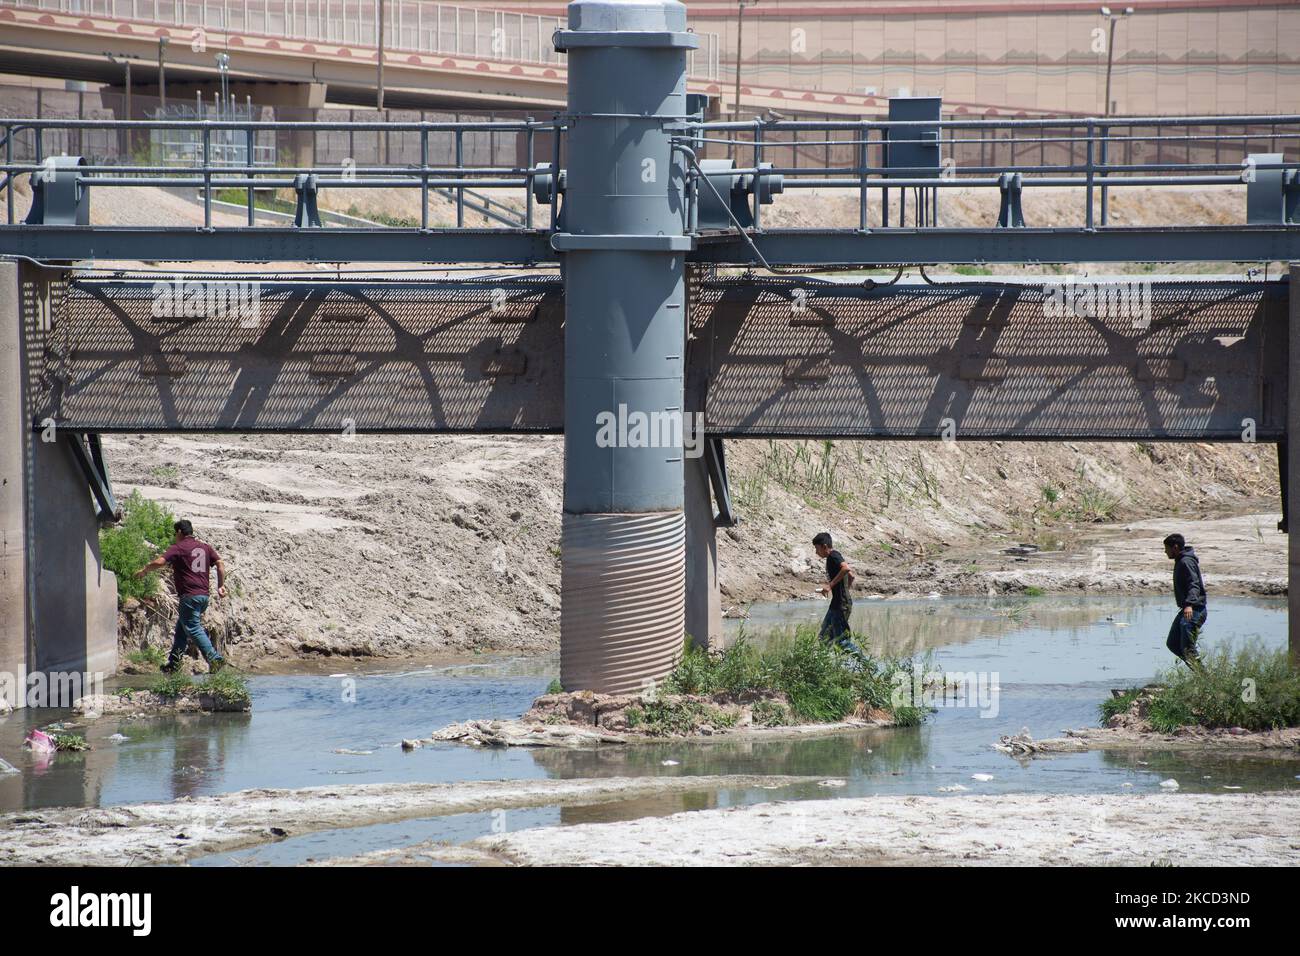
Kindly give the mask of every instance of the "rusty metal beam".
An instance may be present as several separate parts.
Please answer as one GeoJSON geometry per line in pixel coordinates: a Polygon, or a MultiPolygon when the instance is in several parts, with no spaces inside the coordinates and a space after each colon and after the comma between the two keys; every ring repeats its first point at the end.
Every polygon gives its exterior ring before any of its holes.
{"type": "MultiPolygon", "coordinates": [[[[1259,442],[1285,438],[1288,339],[1286,283],[1161,280],[1151,283],[1149,326],[1129,316],[1049,315],[1043,285],[1010,281],[896,285],[874,288],[804,279],[699,280],[691,284],[686,408],[703,408],[712,437],[935,438],[948,426],[956,438],[1241,441],[1249,418],[1259,442]]],[[[281,431],[357,431],[562,431],[562,289],[556,280],[478,280],[434,283],[263,283],[254,319],[237,312],[192,318],[155,315],[160,289],[143,282],[74,282],[53,317],[32,423],[52,417],[64,427],[90,431],[196,430],[281,431]]]]}
{"type": "Polygon", "coordinates": [[[867,288],[804,279],[745,279],[700,282],[692,292],[691,387],[706,391],[688,396],[688,407],[704,407],[709,435],[731,437],[773,436],[903,438],[1014,439],[1159,439],[1240,441],[1245,433],[1259,441],[1276,441],[1285,436],[1287,397],[1287,284],[1278,282],[1161,281],[1150,284],[1149,325],[1141,314],[1087,316],[1086,296],[1077,304],[1084,315],[1060,314],[1061,288],[1011,282],[912,284],[867,288]]]}
{"type": "Polygon", "coordinates": [[[54,320],[34,410],[35,424],[52,417],[61,427],[88,431],[209,430],[262,431],[559,431],[562,427],[562,295],[557,282],[524,280],[309,285],[268,282],[256,287],[234,286],[223,302],[212,290],[222,284],[196,280],[187,286],[133,282],[80,282],[71,284],[54,320]]]}

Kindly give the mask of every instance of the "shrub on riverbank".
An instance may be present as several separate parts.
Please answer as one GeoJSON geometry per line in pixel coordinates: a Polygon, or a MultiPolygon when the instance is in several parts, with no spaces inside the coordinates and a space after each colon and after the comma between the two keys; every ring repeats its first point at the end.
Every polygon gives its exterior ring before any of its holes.
{"type": "MultiPolygon", "coordinates": [[[[664,691],[669,694],[740,694],[770,692],[784,693],[789,700],[791,715],[797,721],[832,723],[860,712],[883,711],[898,725],[915,725],[925,717],[924,708],[910,704],[893,704],[894,689],[901,680],[910,691],[914,667],[920,666],[911,658],[876,658],[868,654],[860,658],[821,642],[812,626],[800,626],[790,639],[761,651],[742,637],[720,653],[710,653],[689,643],[678,666],[665,682],[664,691]]],[[[776,713],[764,713],[765,723],[776,719],[776,713]]]]}
{"type": "Polygon", "coordinates": [[[1110,725],[1112,718],[1129,714],[1143,719],[1155,732],[1172,733],[1182,727],[1235,728],[1257,731],[1300,726],[1300,671],[1292,670],[1286,648],[1267,649],[1258,643],[1249,643],[1233,649],[1221,648],[1202,656],[1203,672],[1195,672],[1179,662],[1158,676],[1156,686],[1145,692],[1133,691],[1101,704],[1102,720],[1110,725]]]}
{"type": "Polygon", "coordinates": [[[158,573],[153,573],[141,579],[133,578],[134,574],[157,554],[166,549],[174,540],[174,516],[164,506],[134,491],[122,502],[123,520],[117,524],[100,530],[100,549],[104,565],[115,574],[119,599],[152,597],[157,591],[158,573]]]}

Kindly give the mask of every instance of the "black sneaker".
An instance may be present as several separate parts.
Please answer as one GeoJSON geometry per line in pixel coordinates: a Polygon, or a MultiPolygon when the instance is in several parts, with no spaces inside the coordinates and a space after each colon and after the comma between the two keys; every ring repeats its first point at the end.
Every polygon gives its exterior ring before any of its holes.
{"type": "Polygon", "coordinates": [[[178,664],[171,661],[169,661],[160,668],[161,673],[169,675],[175,673],[178,668],[178,664]]]}

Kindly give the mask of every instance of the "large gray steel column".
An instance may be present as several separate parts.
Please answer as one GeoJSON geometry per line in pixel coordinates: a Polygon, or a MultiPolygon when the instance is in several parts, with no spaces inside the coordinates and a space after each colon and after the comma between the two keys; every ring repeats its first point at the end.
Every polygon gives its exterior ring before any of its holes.
{"type": "Polygon", "coordinates": [[[665,126],[686,116],[686,53],[699,43],[686,29],[686,6],[673,0],[579,0],[568,6],[568,30],[556,32],[556,49],[567,51],[569,120],[564,231],[552,237],[554,248],[565,253],[565,484],[562,550],[561,678],[564,688],[614,693],[636,691],[668,674],[680,653],[684,636],[685,540],[681,431],[665,448],[660,426],[682,416],[685,331],[684,255],[691,243],[683,234],[684,170],[665,126]]]}

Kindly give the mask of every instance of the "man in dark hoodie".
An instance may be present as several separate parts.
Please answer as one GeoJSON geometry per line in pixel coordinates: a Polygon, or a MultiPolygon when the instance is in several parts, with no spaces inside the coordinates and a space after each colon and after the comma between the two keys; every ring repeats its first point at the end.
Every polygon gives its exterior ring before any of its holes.
{"type": "Polygon", "coordinates": [[[1174,595],[1179,611],[1169,631],[1166,647],[1194,670],[1203,670],[1196,647],[1201,628],[1207,617],[1206,594],[1197,556],[1181,534],[1174,533],[1166,537],[1163,543],[1167,557],[1174,561],[1174,595]]]}

